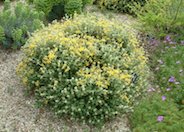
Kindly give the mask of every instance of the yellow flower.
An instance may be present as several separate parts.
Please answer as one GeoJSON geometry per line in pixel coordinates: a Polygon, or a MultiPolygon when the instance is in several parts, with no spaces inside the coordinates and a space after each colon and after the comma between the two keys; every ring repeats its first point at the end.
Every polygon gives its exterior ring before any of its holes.
{"type": "Polygon", "coordinates": [[[25,76],[22,80],[23,84],[26,85],[28,81],[28,78],[26,77],[25,76]]]}
{"type": "Polygon", "coordinates": [[[29,76],[35,72],[33,71],[35,70],[31,69],[29,70],[28,70],[26,75],[29,76]]]}
{"type": "Polygon", "coordinates": [[[80,30],[76,30],[75,33],[78,34],[82,32],[80,30]]]}
{"type": "Polygon", "coordinates": [[[67,67],[64,71],[64,72],[68,72],[70,69],[70,67],[68,65],[67,67]]]}
{"type": "Polygon", "coordinates": [[[84,85],[85,83],[85,81],[83,80],[78,80],[77,82],[77,86],[84,85]]]}
{"type": "Polygon", "coordinates": [[[123,73],[120,69],[115,69],[111,67],[104,67],[104,71],[106,71],[109,76],[110,77],[114,77],[112,78],[120,79],[123,83],[124,81],[126,85],[129,85],[131,82],[131,78],[132,76],[127,73],[123,73]]]}
{"type": "Polygon", "coordinates": [[[80,47],[78,50],[80,51],[78,52],[82,52],[86,50],[85,49],[84,47],[80,47]]]}
{"type": "Polygon", "coordinates": [[[121,98],[127,102],[128,103],[130,103],[130,101],[128,97],[126,96],[128,95],[121,95],[121,98]]]}
{"type": "Polygon", "coordinates": [[[40,83],[37,79],[37,81],[35,83],[36,86],[39,87],[40,83]]]}
{"type": "Polygon", "coordinates": [[[55,54],[54,51],[50,51],[48,57],[48,58],[52,60],[53,59],[55,58],[55,54]]]}
{"type": "Polygon", "coordinates": [[[45,56],[43,59],[43,63],[46,64],[50,64],[52,60],[56,57],[55,54],[56,51],[51,50],[48,55],[49,56],[45,56]]]}
{"type": "Polygon", "coordinates": [[[96,83],[97,86],[100,87],[104,88],[108,88],[109,84],[109,82],[105,80],[97,80],[96,83]]]}
{"type": "Polygon", "coordinates": [[[36,46],[37,45],[33,43],[29,45],[29,49],[31,50],[35,48],[36,46]]]}
{"type": "Polygon", "coordinates": [[[103,87],[104,86],[103,82],[99,81],[96,81],[96,85],[100,87],[103,87]]]}
{"type": "Polygon", "coordinates": [[[63,71],[67,66],[67,64],[65,62],[62,66],[63,71]]]}
{"type": "Polygon", "coordinates": [[[24,71],[24,70],[27,66],[25,62],[24,64],[23,60],[22,63],[21,61],[17,67],[16,72],[18,74],[24,71]]]}
{"type": "Polygon", "coordinates": [[[132,76],[128,74],[121,74],[120,76],[120,80],[124,81],[126,85],[130,84],[131,82],[131,78],[132,76]]]}

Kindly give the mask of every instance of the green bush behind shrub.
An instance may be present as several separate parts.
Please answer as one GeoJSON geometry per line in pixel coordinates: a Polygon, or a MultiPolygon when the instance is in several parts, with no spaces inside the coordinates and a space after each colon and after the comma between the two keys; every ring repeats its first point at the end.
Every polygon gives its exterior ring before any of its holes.
{"type": "Polygon", "coordinates": [[[99,6],[99,7],[103,9],[104,8],[111,10],[113,10],[119,12],[128,13],[132,13],[130,14],[134,13],[132,9],[131,10],[131,6],[134,6],[135,3],[137,3],[141,5],[142,7],[146,2],[146,0],[96,0],[96,2],[99,6]]]}
{"type": "Polygon", "coordinates": [[[65,6],[65,10],[64,8],[66,14],[74,14],[76,12],[77,13],[81,13],[83,5],[82,0],[71,0],[67,2],[65,6]]]}
{"type": "Polygon", "coordinates": [[[35,31],[36,29],[40,29],[41,28],[43,24],[42,21],[44,17],[43,18],[43,13],[40,13],[36,11],[32,8],[22,3],[17,3],[15,7],[11,8],[10,4],[11,3],[7,0],[4,5],[4,9],[1,13],[0,11],[0,28],[1,32],[0,43],[4,48],[20,48],[20,46],[24,45],[26,41],[29,36],[29,33],[31,33],[35,31]],[[3,34],[3,38],[2,40],[2,36],[3,34]]]}
{"type": "Polygon", "coordinates": [[[4,30],[3,27],[0,26],[0,42],[2,42],[5,38],[4,30]]]}
{"type": "Polygon", "coordinates": [[[69,15],[73,15],[76,11],[76,13],[81,13],[81,11],[82,11],[86,4],[91,4],[92,2],[92,0],[34,0],[33,3],[35,6],[39,11],[43,11],[46,15],[48,19],[49,20],[51,21],[55,19],[61,19],[64,15],[65,17],[65,14],[69,15]]]}
{"type": "Polygon", "coordinates": [[[105,121],[123,113],[131,111],[134,103],[144,92],[148,83],[147,78],[149,72],[147,65],[147,57],[145,57],[144,50],[140,47],[136,38],[135,34],[131,32],[132,29],[113,20],[111,21],[91,15],[80,15],[71,20],[67,20],[63,23],[55,23],[34,34],[29,40],[24,48],[25,57],[19,65],[17,71],[25,85],[28,86],[28,91],[34,91],[38,106],[49,106],[57,115],[68,116],[73,119],[77,119],[93,125],[99,125],[105,121]]]}
{"type": "Polygon", "coordinates": [[[184,33],[184,7],[184,1],[182,0],[149,0],[145,6],[143,7],[137,6],[135,7],[139,7],[135,10],[134,11],[138,17],[143,28],[142,28],[145,32],[161,37],[165,36],[170,33],[178,34],[180,37],[180,39],[184,39],[183,37],[184,33]]]}

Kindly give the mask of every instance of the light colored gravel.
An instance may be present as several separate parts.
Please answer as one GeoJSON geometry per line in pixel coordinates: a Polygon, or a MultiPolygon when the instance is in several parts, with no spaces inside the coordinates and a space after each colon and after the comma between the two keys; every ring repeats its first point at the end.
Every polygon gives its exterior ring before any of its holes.
{"type": "Polygon", "coordinates": [[[136,22],[136,19],[131,16],[127,14],[117,13],[113,13],[112,11],[104,10],[100,10],[97,6],[93,5],[91,6],[87,6],[85,10],[86,10],[86,12],[92,13],[100,17],[105,17],[111,20],[112,19],[118,20],[119,21],[127,25],[131,26],[135,24],[136,24],[137,20],[136,22]]]}

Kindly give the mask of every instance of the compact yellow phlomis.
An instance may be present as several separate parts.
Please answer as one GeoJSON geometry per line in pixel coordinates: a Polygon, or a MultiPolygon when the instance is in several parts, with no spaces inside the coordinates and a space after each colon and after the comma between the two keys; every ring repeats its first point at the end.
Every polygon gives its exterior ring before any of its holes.
{"type": "MultiPolygon", "coordinates": [[[[112,100],[118,101],[111,107],[113,113],[119,113],[120,108],[124,109],[130,109],[134,101],[144,92],[147,85],[148,68],[147,65],[147,58],[143,49],[139,44],[134,33],[133,33],[131,28],[121,23],[116,22],[113,20],[110,21],[105,18],[99,18],[93,15],[80,15],[71,19],[66,19],[63,23],[55,22],[39,31],[35,32],[24,47],[23,49],[25,56],[19,65],[17,71],[25,85],[34,91],[35,90],[44,104],[50,104],[50,102],[56,102],[54,108],[62,108],[55,111],[58,112],[67,112],[70,107],[72,108],[73,115],[82,115],[82,117],[88,115],[92,109],[94,114],[100,111],[95,110],[102,105],[108,106],[112,100]],[[87,102],[91,110],[86,108],[84,113],[77,114],[76,110],[80,110],[84,108],[75,108],[81,106],[82,100],[87,102]],[[67,103],[71,103],[70,106],[66,105],[67,103]],[[74,103],[69,101],[73,101],[78,100],[74,103]]],[[[100,118],[104,119],[107,114],[102,114],[100,118]]],[[[109,113],[108,109],[103,109],[104,113],[109,113]]]]}

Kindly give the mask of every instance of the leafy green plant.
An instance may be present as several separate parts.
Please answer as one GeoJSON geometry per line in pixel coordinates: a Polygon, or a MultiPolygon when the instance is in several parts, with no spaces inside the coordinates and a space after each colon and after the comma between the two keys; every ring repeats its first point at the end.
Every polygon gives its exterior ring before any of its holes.
{"type": "Polygon", "coordinates": [[[0,25],[0,42],[2,42],[5,38],[4,30],[0,25]]]}
{"type": "Polygon", "coordinates": [[[153,34],[159,37],[163,37],[170,33],[178,34],[180,36],[181,34],[181,39],[183,38],[184,30],[184,21],[183,23],[184,15],[184,1],[182,0],[176,0],[178,1],[172,0],[149,0],[145,6],[143,7],[137,6],[136,5],[137,9],[135,9],[136,14],[138,17],[143,28],[140,29],[142,29],[147,33],[153,34]]]}
{"type": "Polygon", "coordinates": [[[92,4],[94,0],[82,0],[83,7],[87,5],[88,4],[92,4]]]}
{"type": "Polygon", "coordinates": [[[67,14],[74,14],[76,12],[77,13],[81,13],[83,4],[82,1],[83,0],[70,0],[66,3],[65,8],[66,15],[67,14]]]}
{"type": "MultiPolygon", "coordinates": [[[[4,1],[3,2],[7,0],[0,0],[0,1],[4,1]]],[[[13,0],[9,0],[11,1],[13,0]]]]}
{"type": "Polygon", "coordinates": [[[182,132],[184,129],[184,124],[183,126],[184,118],[184,111],[179,111],[176,105],[173,101],[172,99],[165,97],[167,98],[162,98],[164,97],[160,94],[155,94],[150,97],[145,98],[147,99],[142,100],[142,102],[136,106],[133,113],[131,117],[132,128],[133,132],[141,132],[156,131],[171,132],[175,131],[182,132]]]}
{"type": "Polygon", "coordinates": [[[46,14],[46,17],[49,13],[50,12],[51,12],[53,6],[54,6],[60,3],[64,2],[64,0],[34,0],[33,3],[35,6],[37,10],[42,11],[46,14]]]}
{"type": "Polygon", "coordinates": [[[86,4],[88,4],[92,3],[91,0],[34,0],[33,3],[35,6],[39,11],[43,11],[46,15],[48,19],[49,20],[51,21],[55,19],[61,19],[64,15],[65,17],[65,14],[69,15],[73,15],[74,13],[75,12],[80,13],[82,11],[86,4]]]}
{"type": "Polygon", "coordinates": [[[31,33],[35,31],[37,29],[41,28],[43,24],[42,22],[43,18],[43,13],[40,13],[36,11],[32,8],[22,3],[17,3],[16,6],[11,8],[10,3],[9,1],[5,1],[4,9],[0,14],[0,16],[1,38],[3,34],[3,39],[1,39],[0,39],[0,42],[4,48],[20,48],[20,46],[24,45],[26,41],[29,36],[29,33],[31,33]]]}
{"type": "Polygon", "coordinates": [[[131,10],[131,6],[134,6],[135,3],[137,3],[142,6],[146,3],[146,0],[96,0],[96,2],[99,6],[99,7],[103,9],[104,8],[111,10],[112,10],[125,13],[134,13],[132,9],[131,10]]]}
{"type": "Polygon", "coordinates": [[[28,87],[28,91],[34,91],[38,106],[49,106],[57,115],[68,116],[72,119],[76,119],[94,125],[99,125],[105,121],[123,113],[131,111],[136,99],[140,97],[144,92],[148,82],[147,79],[149,72],[147,65],[147,57],[145,56],[143,48],[139,46],[137,39],[131,28],[117,22],[107,20],[104,18],[99,18],[90,14],[88,15],[80,15],[71,19],[67,20],[63,23],[55,23],[34,34],[29,40],[24,49],[25,57],[19,65],[17,69],[17,72],[22,79],[23,83],[28,87]]]}
{"type": "Polygon", "coordinates": [[[47,20],[51,21],[54,20],[60,20],[65,14],[65,5],[63,0],[62,2],[61,2],[57,4],[53,5],[51,11],[49,12],[47,16],[47,20]]]}

